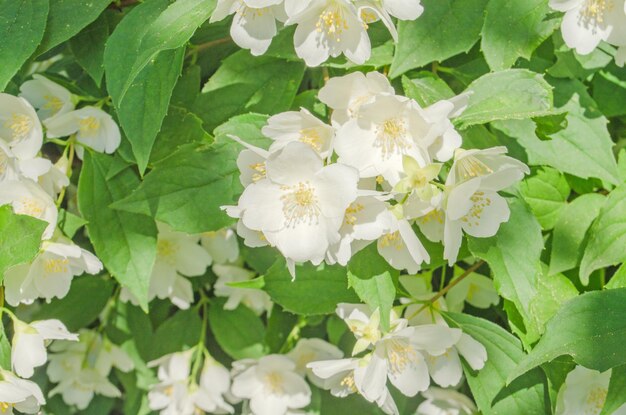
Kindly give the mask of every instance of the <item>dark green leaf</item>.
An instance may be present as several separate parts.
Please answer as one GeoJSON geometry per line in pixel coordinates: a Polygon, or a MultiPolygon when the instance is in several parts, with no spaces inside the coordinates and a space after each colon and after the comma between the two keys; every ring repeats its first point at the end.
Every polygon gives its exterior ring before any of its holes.
{"type": "Polygon", "coordinates": [[[31,261],[37,254],[41,245],[41,237],[48,224],[45,222],[29,216],[23,215],[18,215],[13,213],[10,205],[0,206],[0,282],[4,277],[4,272],[9,268],[15,265],[31,261]]]}

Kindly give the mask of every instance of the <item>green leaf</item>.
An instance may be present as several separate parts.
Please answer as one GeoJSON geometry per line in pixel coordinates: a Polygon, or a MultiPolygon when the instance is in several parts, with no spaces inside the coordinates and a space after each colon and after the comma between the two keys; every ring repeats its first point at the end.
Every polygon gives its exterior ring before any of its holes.
{"type": "Polygon", "coordinates": [[[523,181],[520,185],[520,193],[528,204],[544,230],[549,230],[554,227],[560,212],[566,205],[567,199],[571,190],[564,176],[557,170],[549,168],[542,168],[533,176],[523,181]]]}
{"type": "Polygon", "coordinates": [[[0,46],[0,91],[4,90],[9,82],[27,60],[35,51],[44,34],[49,7],[48,0],[0,0],[0,46]]]}
{"type": "Polygon", "coordinates": [[[124,97],[118,105],[117,110],[121,125],[131,145],[136,160],[141,174],[146,169],[154,142],[167,112],[173,89],[182,70],[184,54],[184,47],[172,50],[164,50],[157,55],[139,72],[134,81],[129,87],[124,97]]]}
{"type": "Polygon", "coordinates": [[[111,2],[111,0],[49,0],[49,10],[46,30],[42,41],[37,50],[37,54],[39,55],[49,50],[74,36],[84,28],[98,18],[102,12],[111,2]]]}
{"type": "Polygon", "coordinates": [[[484,75],[474,81],[468,86],[467,91],[472,91],[467,108],[455,121],[462,129],[472,125],[483,124],[497,120],[522,119],[552,114],[553,100],[552,87],[545,81],[541,75],[524,69],[511,69],[503,71],[484,75]]]}
{"type": "Polygon", "coordinates": [[[11,345],[7,337],[4,327],[4,325],[0,324],[0,367],[5,370],[12,370],[11,359],[11,345]]]}
{"type": "Polygon", "coordinates": [[[390,71],[390,77],[395,78],[409,70],[423,66],[434,61],[441,61],[463,52],[468,52],[479,39],[483,20],[483,12],[488,0],[423,0],[424,14],[414,21],[399,21],[398,26],[398,42],[390,71]]]}
{"type": "Polygon", "coordinates": [[[609,289],[618,288],[626,288],[626,263],[623,263],[619,268],[613,275],[608,283],[605,288],[609,289]]]}
{"type": "Polygon", "coordinates": [[[304,69],[304,64],[266,56],[254,57],[248,51],[242,50],[225,59],[217,71],[204,86],[202,92],[195,103],[194,110],[203,120],[209,131],[235,115],[250,112],[258,112],[268,114],[273,114],[288,110],[291,106],[302,80],[304,69]]]}
{"type": "Polygon", "coordinates": [[[399,274],[399,271],[389,267],[389,263],[379,254],[376,242],[369,244],[352,256],[347,266],[349,272],[359,279],[365,280],[384,273],[387,272],[393,277],[397,278],[399,274]]]}
{"type": "Polygon", "coordinates": [[[555,105],[558,111],[568,111],[566,128],[550,136],[550,141],[541,140],[535,135],[535,124],[531,120],[519,121],[509,121],[505,123],[496,123],[494,126],[511,137],[515,137],[526,150],[529,164],[536,165],[548,165],[564,172],[583,178],[595,177],[613,184],[620,183],[616,160],[612,152],[613,142],[607,129],[607,120],[599,111],[596,104],[589,96],[584,85],[578,81],[566,80],[552,80],[555,85],[555,105]]]}
{"type": "Polygon", "coordinates": [[[626,320],[624,316],[626,312],[626,289],[622,288],[612,290],[594,291],[583,294],[567,302],[548,323],[545,334],[528,356],[524,358],[508,377],[508,383],[528,371],[544,363],[566,354],[572,356],[575,362],[585,367],[603,372],[608,369],[626,364],[626,356],[623,352],[624,340],[626,333],[626,320]]]}
{"type": "Polygon", "coordinates": [[[610,117],[626,115],[626,107],[623,102],[626,102],[626,71],[622,68],[617,68],[612,65],[607,68],[598,72],[593,78],[592,89],[593,98],[605,116],[610,117]]]}
{"type": "Polygon", "coordinates": [[[176,352],[193,347],[200,341],[200,336],[202,325],[203,324],[195,308],[189,308],[191,309],[179,311],[160,325],[154,332],[150,339],[144,343],[144,350],[147,352],[148,360],[152,360],[167,354],[176,352]]]}
{"type": "Polygon", "coordinates": [[[464,314],[445,313],[444,317],[453,326],[457,326],[484,346],[487,351],[487,360],[483,369],[476,372],[464,364],[464,371],[475,401],[483,415],[528,414],[542,414],[549,413],[549,404],[544,395],[545,377],[539,369],[534,370],[517,382],[505,388],[506,380],[509,374],[525,356],[519,340],[502,328],[491,322],[483,319],[464,314]]]}
{"type": "Polygon", "coordinates": [[[234,222],[221,210],[221,206],[232,204],[241,187],[238,180],[238,170],[236,163],[238,152],[237,144],[231,142],[212,146],[190,144],[181,148],[169,157],[155,164],[154,168],[134,192],[112,206],[117,210],[152,216],[157,220],[168,224],[177,230],[189,233],[198,233],[218,230],[234,222]]]}
{"type": "Polygon", "coordinates": [[[70,331],[77,331],[81,328],[86,327],[95,321],[111,297],[115,285],[112,280],[93,276],[86,276],[73,279],[69,293],[61,299],[55,299],[48,303],[43,303],[39,309],[37,309],[33,315],[33,320],[52,319],[58,319],[62,321],[70,331]]]}
{"type": "Polygon", "coordinates": [[[396,290],[391,276],[389,272],[385,272],[367,279],[361,279],[349,272],[348,275],[349,284],[355,291],[361,300],[369,306],[372,310],[379,309],[381,320],[381,326],[384,331],[389,330],[390,320],[390,314],[396,294],[396,290]]]}
{"type": "Polygon", "coordinates": [[[548,19],[547,16],[551,11],[548,5],[548,0],[490,0],[486,8],[484,25],[482,29],[482,35],[481,48],[490,67],[494,71],[507,69],[513,66],[520,57],[529,60],[534,50],[546,39],[550,36],[560,23],[559,19],[548,19]]]}
{"type": "Polygon", "coordinates": [[[542,272],[540,258],[543,247],[543,240],[539,223],[526,206],[519,199],[512,199],[510,203],[511,214],[509,221],[501,225],[496,236],[489,238],[469,238],[469,248],[473,255],[486,261],[489,265],[493,273],[495,287],[500,295],[514,304],[522,318],[525,327],[517,328],[523,332],[519,334],[524,337],[525,343],[530,344],[539,337],[539,329],[534,322],[530,305],[537,293],[538,275],[542,272]]]}
{"type": "Polygon", "coordinates": [[[604,204],[606,199],[603,195],[595,193],[581,195],[563,208],[560,212],[554,228],[550,264],[550,274],[566,271],[576,267],[580,262],[583,252],[583,242],[588,229],[599,214],[601,208],[604,204]]]}
{"type": "Polygon", "coordinates": [[[131,169],[115,158],[97,153],[86,152],[78,186],[78,205],[83,217],[90,222],[87,226],[89,236],[97,255],[114,277],[134,294],[143,308],[147,310],[150,275],[156,256],[156,225],[152,219],[137,214],[113,210],[109,206],[129,194],[139,183],[139,178],[131,169]]]}
{"type": "Polygon", "coordinates": [[[119,107],[124,97],[144,68],[162,51],[180,48],[187,43],[197,28],[209,18],[215,6],[215,0],[179,0],[173,3],[168,0],[150,0],[142,3],[131,11],[119,24],[107,42],[104,58],[107,86],[116,107],[119,107]]]}
{"type": "Polygon", "coordinates": [[[626,251],[624,248],[626,245],[626,185],[622,185],[611,192],[607,198],[606,202],[600,211],[599,216],[589,231],[589,240],[582,259],[580,269],[580,277],[582,282],[586,285],[589,280],[589,275],[596,270],[611,265],[615,265],[626,261],[626,251]]]}
{"type": "Polygon", "coordinates": [[[442,79],[432,76],[432,74],[421,77],[412,79],[402,75],[402,84],[405,95],[409,98],[415,99],[421,107],[427,107],[439,101],[451,98],[455,95],[451,88],[442,79]]]}
{"type": "Polygon", "coordinates": [[[255,358],[262,357],[266,352],[266,345],[264,344],[265,328],[259,317],[255,313],[241,303],[235,310],[224,310],[225,299],[217,298],[211,301],[209,312],[209,321],[211,329],[220,347],[230,356],[234,359],[255,358]]]}
{"type": "Polygon", "coordinates": [[[285,265],[285,261],[280,259],[270,268],[265,276],[265,285],[264,290],[269,294],[273,301],[279,304],[286,310],[298,314],[306,315],[329,314],[334,313],[337,304],[341,302],[355,303],[360,301],[358,297],[349,287],[345,267],[322,265],[318,267],[308,264],[296,267],[296,278],[292,279],[285,265]]]}
{"type": "Polygon", "coordinates": [[[64,209],[59,209],[59,213],[58,218],[57,225],[68,238],[73,238],[77,231],[81,228],[87,224],[87,221],[81,217],[74,214],[64,209]]]}
{"type": "Polygon", "coordinates": [[[268,116],[260,114],[250,113],[248,114],[238,115],[231,118],[226,122],[217,127],[213,132],[214,136],[222,138],[224,140],[230,140],[227,135],[234,135],[242,139],[248,143],[264,149],[268,149],[272,141],[261,132],[263,127],[267,124],[268,116]]]}
{"type": "Polygon", "coordinates": [[[548,276],[546,272],[538,274],[537,293],[530,302],[529,307],[530,315],[539,333],[544,333],[546,323],[553,317],[564,303],[572,298],[576,297],[579,293],[575,286],[566,276],[559,274],[548,276]]]}
{"type": "Polygon", "coordinates": [[[105,45],[110,33],[108,17],[108,13],[105,12],[97,19],[70,40],[70,48],[77,62],[89,75],[99,87],[104,73],[104,64],[103,66],[105,45]]]}
{"type": "Polygon", "coordinates": [[[607,396],[602,410],[598,415],[611,415],[619,408],[626,403],[626,365],[613,368],[612,371],[607,396]]]}
{"type": "Polygon", "coordinates": [[[41,245],[41,237],[48,224],[38,219],[25,215],[19,215],[13,213],[10,205],[5,205],[0,207],[0,282],[3,280],[5,271],[12,266],[32,261],[38,253],[41,245]]]}

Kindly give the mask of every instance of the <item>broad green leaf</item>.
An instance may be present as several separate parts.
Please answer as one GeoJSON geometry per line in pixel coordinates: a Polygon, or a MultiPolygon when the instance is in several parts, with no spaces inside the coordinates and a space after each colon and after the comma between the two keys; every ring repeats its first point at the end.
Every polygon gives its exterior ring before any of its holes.
{"type": "Polygon", "coordinates": [[[154,142],[167,112],[172,92],[183,67],[184,48],[169,50],[164,50],[157,55],[139,72],[134,81],[129,87],[124,97],[118,105],[117,110],[121,125],[132,147],[133,153],[142,174],[146,169],[154,142]]]}
{"type": "Polygon", "coordinates": [[[110,33],[108,17],[108,13],[105,12],[97,19],[69,41],[70,48],[77,62],[89,75],[99,87],[104,74],[104,64],[103,66],[105,45],[110,33]]]}
{"type": "Polygon", "coordinates": [[[415,99],[422,107],[427,107],[439,101],[453,97],[455,95],[451,88],[442,79],[432,76],[426,76],[412,79],[402,75],[402,84],[405,95],[409,98],[415,99]]]}
{"type": "Polygon", "coordinates": [[[583,253],[583,242],[588,229],[599,214],[601,208],[604,204],[606,199],[603,195],[595,193],[591,193],[582,195],[575,199],[561,210],[555,225],[552,240],[552,246],[550,262],[550,269],[549,274],[553,274],[569,270],[576,267],[579,263],[583,253]]]}
{"type": "Polygon", "coordinates": [[[579,293],[573,283],[565,276],[561,274],[557,274],[548,276],[546,267],[544,265],[544,272],[538,275],[537,293],[530,302],[529,307],[530,315],[539,333],[543,333],[547,322],[553,317],[564,303],[572,298],[576,297],[579,293]]]}
{"type": "MultiPolygon", "coordinates": [[[[268,346],[271,353],[279,353],[287,341],[293,341],[293,335],[291,339],[288,337],[298,322],[299,317],[291,313],[283,311],[279,306],[275,305],[274,304],[267,320],[267,329],[265,335],[265,342],[268,346]]],[[[295,346],[295,344],[291,344],[289,346],[295,346]]]]}
{"type": "Polygon", "coordinates": [[[249,112],[257,112],[267,114],[274,114],[289,109],[299,88],[304,72],[304,64],[266,56],[254,57],[248,51],[242,50],[225,59],[217,71],[204,86],[194,106],[194,110],[203,120],[207,129],[211,130],[236,115],[249,112]]]}
{"type": "Polygon", "coordinates": [[[92,276],[85,276],[73,279],[69,293],[61,299],[54,299],[49,303],[44,303],[37,309],[33,315],[33,320],[54,319],[58,319],[62,321],[70,331],[76,332],[81,328],[88,326],[96,320],[113,293],[114,285],[113,280],[92,276]]]}
{"type": "Polygon", "coordinates": [[[626,329],[626,319],[623,318],[626,312],[626,288],[587,292],[567,302],[548,323],[545,334],[528,356],[524,358],[508,377],[509,383],[521,375],[544,363],[566,354],[572,356],[575,362],[585,367],[603,372],[608,369],[626,364],[626,356],[623,352],[626,329]]]}
{"type": "Polygon", "coordinates": [[[84,218],[89,221],[87,228],[97,256],[116,279],[133,293],[143,308],[147,310],[149,285],[151,272],[156,256],[156,225],[152,219],[138,214],[113,210],[109,206],[129,194],[139,183],[139,178],[131,169],[115,158],[97,153],[85,152],[83,165],[78,186],[78,206],[84,218]]]}
{"type": "Polygon", "coordinates": [[[9,82],[27,60],[35,51],[44,34],[49,7],[48,0],[0,0],[0,63],[0,91],[4,90],[9,82]]]}
{"type": "Polygon", "coordinates": [[[592,92],[594,101],[597,102],[598,106],[605,116],[610,117],[626,115],[626,105],[623,104],[626,102],[626,71],[622,68],[618,68],[612,65],[607,68],[598,72],[593,79],[593,87],[592,92]]]}
{"type": "Polygon", "coordinates": [[[265,276],[265,285],[264,290],[269,294],[273,301],[279,304],[286,310],[298,314],[306,315],[327,314],[333,313],[338,303],[343,302],[353,303],[359,302],[359,298],[354,291],[348,288],[348,280],[345,268],[337,266],[322,265],[318,267],[308,264],[296,267],[296,279],[292,278],[285,265],[284,260],[278,260],[267,272],[265,276]]]}
{"type": "Polygon", "coordinates": [[[529,164],[534,165],[547,165],[567,173],[583,178],[595,177],[613,184],[620,183],[616,160],[612,151],[613,143],[607,129],[607,119],[599,112],[595,103],[589,96],[584,85],[576,81],[568,80],[552,80],[555,85],[555,105],[558,111],[568,111],[566,128],[550,136],[550,140],[540,140],[535,133],[535,125],[531,120],[498,122],[494,126],[508,135],[517,139],[526,150],[529,164]]]}
{"type": "Polygon", "coordinates": [[[520,57],[530,60],[532,53],[543,41],[549,37],[559,24],[559,20],[554,18],[550,19],[547,18],[548,13],[552,12],[548,5],[548,0],[490,0],[485,11],[485,21],[482,30],[481,48],[490,67],[494,71],[507,69],[513,66],[520,57]]]}
{"type": "Polygon", "coordinates": [[[111,2],[111,0],[49,0],[49,10],[46,29],[43,39],[37,50],[37,54],[41,54],[51,49],[55,46],[71,38],[96,19],[111,2]]]}
{"type": "Polygon", "coordinates": [[[259,317],[252,311],[241,303],[235,310],[224,310],[225,299],[218,299],[212,300],[209,311],[209,321],[212,332],[221,348],[233,359],[258,358],[266,354],[266,345],[264,344],[265,328],[259,317]]]}
{"type": "Polygon", "coordinates": [[[467,87],[467,91],[472,91],[467,108],[455,121],[462,129],[472,125],[483,124],[497,120],[522,119],[552,114],[553,107],[553,98],[552,87],[545,81],[541,75],[524,69],[512,69],[499,72],[487,74],[477,79],[467,87]]]}
{"type": "Polygon", "coordinates": [[[441,61],[463,52],[468,52],[479,39],[483,21],[483,12],[488,0],[425,0],[421,2],[424,7],[424,14],[414,21],[399,21],[398,26],[398,35],[399,39],[391,67],[390,77],[395,78],[412,69],[421,67],[434,61],[441,61]]]}
{"type": "Polygon", "coordinates": [[[147,342],[144,342],[148,358],[147,361],[152,360],[165,355],[187,349],[196,345],[200,340],[201,327],[203,323],[198,314],[197,308],[189,308],[191,309],[179,311],[159,325],[147,342]]]}
{"type": "Polygon", "coordinates": [[[544,395],[545,377],[538,368],[534,370],[514,384],[505,388],[507,378],[510,372],[515,369],[525,355],[518,339],[499,326],[489,321],[465,314],[447,313],[444,316],[451,325],[459,327],[467,334],[483,345],[487,351],[487,359],[484,368],[476,372],[464,364],[464,371],[469,385],[477,405],[483,415],[536,414],[542,414],[549,413],[550,404],[544,395]]]}
{"type": "Polygon", "coordinates": [[[363,280],[388,272],[392,276],[396,278],[399,274],[399,271],[390,267],[388,262],[378,253],[377,244],[375,243],[371,243],[364,248],[360,250],[352,256],[347,266],[348,271],[356,277],[363,280]]]}
{"type": "Polygon", "coordinates": [[[543,168],[538,171],[537,174],[523,181],[520,185],[520,192],[522,196],[528,204],[544,230],[549,230],[553,228],[561,211],[566,205],[567,199],[571,190],[565,178],[559,171],[549,168],[543,168]]]}
{"type": "Polygon", "coordinates": [[[608,283],[605,287],[608,289],[619,288],[626,288],[626,263],[623,263],[613,275],[608,283]]]}
{"type": "Polygon", "coordinates": [[[526,344],[530,344],[539,337],[539,329],[536,325],[532,316],[531,301],[537,295],[538,276],[541,272],[540,256],[543,249],[543,240],[539,223],[522,201],[513,198],[510,202],[511,213],[509,221],[501,225],[496,236],[489,238],[469,238],[469,248],[473,255],[486,261],[489,265],[493,273],[495,286],[500,295],[514,304],[523,320],[524,327],[517,327],[524,332],[518,334],[523,337],[526,344]]]}
{"type": "Polygon", "coordinates": [[[131,11],[119,24],[107,42],[104,58],[107,86],[116,107],[119,108],[124,97],[144,68],[163,50],[177,49],[185,45],[198,27],[210,17],[215,5],[215,0],[179,0],[173,3],[168,0],[150,0],[142,3],[131,11]]]}
{"type": "Polygon", "coordinates": [[[355,290],[361,301],[368,305],[372,310],[379,309],[381,320],[381,326],[383,330],[388,330],[390,322],[390,313],[396,294],[396,290],[391,276],[389,272],[385,272],[367,279],[361,279],[348,272],[348,278],[350,286],[355,290]]]}
{"type": "Polygon", "coordinates": [[[606,67],[613,59],[612,53],[607,53],[608,45],[604,44],[602,48],[597,48],[590,53],[583,55],[579,54],[565,43],[561,35],[561,31],[557,30],[552,38],[554,46],[554,54],[556,57],[556,63],[552,66],[547,68],[546,72],[551,76],[559,78],[570,78],[574,79],[585,80],[591,75],[606,67]]]}
{"type": "Polygon", "coordinates": [[[583,284],[587,284],[591,273],[596,270],[611,265],[615,265],[626,261],[626,185],[622,185],[611,192],[602,208],[598,217],[589,232],[589,240],[582,259],[580,269],[580,277],[583,284]]]}
{"type": "Polygon", "coordinates": [[[236,161],[239,150],[237,144],[230,142],[223,144],[219,143],[213,146],[192,144],[184,146],[170,156],[155,164],[154,168],[134,192],[113,205],[114,209],[151,216],[157,220],[168,224],[177,230],[189,233],[198,233],[218,230],[234,222],[221,210],[221,206],[233,204],[235,197],[240,191],[236,161]]]}
{"type": "Polygon", "coordinates": [[[77,231],[81,228],[87,224],[87,221],[83,218],[64,209],[59,209],[59,213],[57,223],[57,225],[68,238],[73,238],[77,231]]]}
{"type": "Polygon", "coordinates": [[[0,281],[3,280],[5,271],[12,266],[31,261],[38,254],[41,244],[41,237],[48,224],[38,219],[24,215],[18,215],[13,213],[10,205],[5,205],[0,207],[0,281]]]}
{"type": "Polygon", "coordinates": [[[224,140],[231,140],[226,136],[231,135],[237,136],[248,143],[267,150],[273,141],[261,133],[263,127],[267,124],[268,116],[260,114],[250,113],[248,114],[238,115],[231,118],[226,122],[217,127],[213,132],[215,137],[219,137],[224,140]]]}

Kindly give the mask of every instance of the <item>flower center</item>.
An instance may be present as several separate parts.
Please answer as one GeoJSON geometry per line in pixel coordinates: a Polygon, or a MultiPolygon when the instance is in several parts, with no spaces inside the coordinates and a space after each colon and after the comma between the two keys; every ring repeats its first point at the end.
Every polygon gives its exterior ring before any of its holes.
{"type": "Polygon", "coordinates": [[[249,165],[249,168],[253,170],[254,172],[252,176],[252,182],[256,182],[265,178],[266,176],[266,167],[265,162],[261,162],[249,165]]]}
{"type": "Polygon", "coordinates": [[[378,20],[378,16],[373,10],[365,8],[361,10],[360,15],[362,22],[367,25],[375,22],[378,20]]]}
{"type": "Polygon", "coordinates": [[[294,227],[302,223],[315,224],[319,223],[319,218],[321,211],[318,205],[318,200],[315,194],[315,189],[307,182],[301,182],[293,186],[284,186],[280,188],[286,192],[280,197],[283,202],[283,212],[285,216],[287,227],[294,227]]]}
{"type": "Polygon", "coordinates": [[[475,192],[470,198],[473,203],[468,213],[460,219],[468,226],[479,226],[480,221],[485,208],[491,205],[491,199],[485,196],[484,192],[480,191],[475,192]]]}
{"type": "Polygon", "coordinates": [[[39,217],[43,213],[44,209],[42,205],[38,200],[31,198],[23,197],[14,204],[14,209],[15,213],[27,215],[35,217],[39,217]]]}
{"type": "Polygon", "coordinates": [[[322,140],[319,133],[317,129],[313,128],[308,128],[300,130],[300,137],[299,141],[309,145],[318,152],[322,151],[321,150],[322,144],[322,140]]]}
{"type": "Polygon", "coordinates": [[[46,102],[42,108],[50,110],[56,113],[57,112],[62,109],[63,105],[64,105],[62,100],[55,96],[47,95],[45,95],[44,98],[46,102]]]}
{"type": "Polygon", "coordinates": [[[340,385],[348,389],[351,393],[355,393],[357,392],[357,388],[355,384],[353,371],[351,372],[341,380],[340,385]]]}
{"type": "Polygon", "coordinates": [[[351,203],[349,207],[347,208],[345,212],[344,221],[346,225],[353,225],[357,222],[357,218],[356,214],[363,210],[364,206],[362,204],[358,203],[351,203]]]}
{"type": "Polygon", "coordinates": [[[10,414],[8,413],[13,413],[12,409],[14,406],[14,404],[5,402],[0,402],[0,413],[5,414],[5,413],[10,414]]]}
{"type": "Polygon", "coordinates": [[[402,153],[409,147],[409,143],[406,138],[406,129],[404,121],[396,118],[385,120],[377,129],[377,137],[375,142],[375,146],[380,148],[382,153],[383,157],[388,158],[393,154],[402,153]]]}
{"type": "Polygon", "coordinates": [[[426,224],[432,221],[436,221],[440,224],[443,224],[444,220],[444,218],[443,211],[436,209],[429,211],[426,215],[425,215],[417,219],[421,224],[426,224]]]}
{"type": "Polygon", "coordinates": [[[387,234],[383,236],[379,239],[379,245],[384,248],[392,246],[397,250],[401,250],[403,246],[401,237],[398,231],[387,234]]]}
{"type": "Polygon", "coordinates": [[[173,266],[175,262],[175,256],[178,251],[178,246],[166,239],[162,239],[157,241],[157,252],[159,259],[163,260],[173,266]]]}
{"type": "Polygon", "coordinates": [[[277,394],[281,394],[284,392],[283,383],[284,380],[282,375],[278,372],[270,372],[265,376],[265,380],[268,388],[272,393],[277,394]]]}
{"type": "Polygon", "coordinates": [[[584,7],[581,13],[581,16],[584,23],[589,24],[600,24],[604,22],[604,16],[607,11],[611,11],[613,8],[613,0],[586,0],[584,7]]]}
{"type": "Polygon", "coordinates": [[[461,159],[457,160],[456,165],[457,172],[461,180],[466,180],[475,177],[482,176],[493,173],[493,170],[484,163],[475,157],[471,156],[468,156],[461,159]]]}
{"type": "Polygon", "coordinates": [[[79,130],[82,135],[92,135],[96,133],[100,126],[100,121],[96,118],[92,116],[79,120],[79,130]]]}
{"type": "Polygon", "coordinates": [[[47,274],[51,274],[64,273],[68,272],[68,268],[69,260],[65,258],[63,259],[48,259],[44,260],[44,269],[47,274]]]}
{"type": "Polygon", "coordinates": [[[595,415],[599,414],[602,410],[608,393],[607,389],[598,387],[591,390],[588,395],[586,400],[587,406],[585,413],[587,415],[595,415]]]}
{"type": "Polygon", "coordinates": [[[13,114],[10,120],[9,118],[4,125],[12,131],[12,141],[14,142],[22,140],[26,138],[30,132],[32,128],[32,121],[27,115],[21,114],[13,114]]]}
{"type": "Polygon", "coordinates": [[[397,374],[403,372],[407,366],[417,361],[418,356],[414,349],[410,345],[405,342],[391,339],[388,351],[388,359],[391,372],[397,374]]]}
{"type": "Polygon", "coordinates": [[[325,9],[320,16],[316,25],[316,29],[318,33],[325,33],[337,42],[341,41],[342,33],[349,28],[346,20],[343,14],[343,10],[340,6],[335,4],[325,9]]]}

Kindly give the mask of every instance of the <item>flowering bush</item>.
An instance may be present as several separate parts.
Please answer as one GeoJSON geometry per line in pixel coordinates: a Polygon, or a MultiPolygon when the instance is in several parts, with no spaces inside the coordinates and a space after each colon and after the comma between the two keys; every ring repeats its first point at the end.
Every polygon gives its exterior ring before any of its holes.
{"type": "Polygon", "coordinates": [[[626,68],[626,2],[615,0],[0,0],[0,414],[220,414],[285,415],[401,414],[406,415],[594,415],[626,414],[626,319],[626,68]]]}

